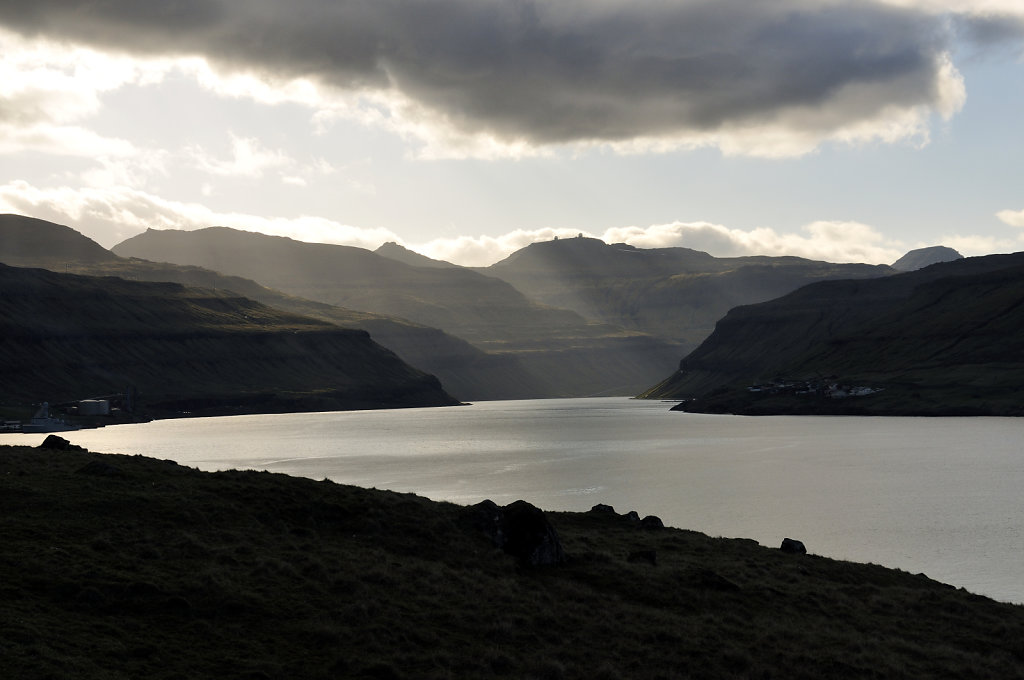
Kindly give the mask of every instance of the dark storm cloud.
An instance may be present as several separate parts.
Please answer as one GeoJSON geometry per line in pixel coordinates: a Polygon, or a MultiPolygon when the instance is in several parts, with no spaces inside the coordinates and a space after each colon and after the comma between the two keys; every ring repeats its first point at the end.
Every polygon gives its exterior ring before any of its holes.
{"type": "Polygon", "coordinates": [[[959,16],[954,24],[962,37],[981,47],[1003,46],[1012,45],[1019,51],[1024,40],[1024,18],[1018,17],[1009,18],[996,15],[959,16]]]}
{"type": "Polygon", "coordinates": [[[342,88],[390,87],[442,114],[464,132],[490,131],[504,138],[543,143],[590,139],[615,140],[717,129],[732,124],[753,124],[774,120],[795,106],[828,111],[818,124],[836,127],[872,117],[888,105],[911,106],[936,102],[939,60],[950,39],[945,22],[934,15],[868,2],[709,0],[296,0],[108,0],[97,2],[66,0],[0,1],[0,23],[27,34],[47,35],[140,53],[201,54],[218,63],[287,76],[312,77],[342,88]],[[858,101],[829,112],[837,92],[848,86],[858,87],[858,101]]]}

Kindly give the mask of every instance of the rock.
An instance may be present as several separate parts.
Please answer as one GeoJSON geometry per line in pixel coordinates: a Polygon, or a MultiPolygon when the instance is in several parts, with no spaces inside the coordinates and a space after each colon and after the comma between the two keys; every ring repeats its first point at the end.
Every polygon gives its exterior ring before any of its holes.
{"type": "Polygon", "coordinates": [[[564,555],[557,533],[544,514],[542,510],[523,500],[519,500],[502,508],[502,527],[505,537],[504,551],[514,556],[523,564],[531,566],[543,566],[564,563],[564,555]]]}
{"type": "Polygon", "coordinates": [[[627,521],[639,523],[641,521],[639,515],[636,511],[630,511],[623,516],[627,521]]]}
{"type": "Polygon", "coordinates": [[[649,529],[661,529],[666,527],[663,522],[658,516],[648,515],[643,518],[640,522],[642,528],[649,529]]]}
{"type": "Polygon", "coordinates": [[[83,447],[72,444],[67,440],[59,436],[50,433],[45,439],[37,448],[46,449],[72,451],[88,451],[83,447]]]}
{"type": "Polygon", "coordinates": [[[641,562],[645,562],[651,564],[652,566],[656,566],[656,550],[639,550],[628,553],[627,561],[632,563],[641,562]]]}
{"type": "Polygon", "coordinates": [[[801,541],[788,538],[784,538],[780,547],[781,551],[794,554],[806,554],[807,552],[805,545],[801,541]]]}
{"type": "Polygon", "coordinates": [[[506,541],[503,526],[503,509],[491,500],[487,499],[467,509],[469,520],[474,529],[482,532],[489,537],[495,546],[503,549],[506,541]]]}
{"type": "Polygon", "coordinates": [[[524,566],[542,566],[564,563],[564,555],[557,533],[542,511],[526,501],[519,500],[502,508],[489,499],[468,508],[465,516],[474,529],[486,535],[496,547],[513,556],[524,566]]]}
{"type": "Polygon", "coordinates": [[[600,514],[607,514],[612,515],[616,514],[613,506],[605,504],[596,504],[590,509],[589,513],[600,514]]]}

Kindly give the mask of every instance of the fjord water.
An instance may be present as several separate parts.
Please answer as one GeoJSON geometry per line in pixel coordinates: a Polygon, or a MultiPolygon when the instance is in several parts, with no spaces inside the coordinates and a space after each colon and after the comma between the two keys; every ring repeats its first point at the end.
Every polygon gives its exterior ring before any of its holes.
{"type": "MultiPolygon", "coordinates": [[[[586,510],[598,502],[661,517],[668,525],[718,536],[751,538],[775,548],[786,536],[803,540],[811,553],[904,569],[1005,601],[1024,602],[1024,501],[1024,420],[1004,418],[742,417],[669,412],[669,404],[620,398],[488,402],[448,408],[247,416],[166,421],[65,433],[66,438],[93,451],[129,453],[169,459],[202,469],[258,469],[412,493],[468,505],[488,497],[501,504],[522,498],[548,510],[586,510]]],[[[36,444],[44,435],[2,435],[0,443],[36,444]]]]}

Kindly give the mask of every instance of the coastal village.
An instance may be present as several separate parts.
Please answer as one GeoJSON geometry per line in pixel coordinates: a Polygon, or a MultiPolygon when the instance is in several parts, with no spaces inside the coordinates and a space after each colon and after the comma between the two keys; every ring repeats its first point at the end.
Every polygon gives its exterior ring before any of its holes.
{"type": "Polygon", "coordinates": [[[859,385],[853,385],[841,382],[838,376],[828,376],[823,378],[801,379],[794,379],[782,377],[777,377],[766,383],[752,385],[747,388],[749,393],[770,395],[785,394],[812,396],[830,399],[840,399],[864,396],[876,393],[885,389],[881,388],[859,385]]]}

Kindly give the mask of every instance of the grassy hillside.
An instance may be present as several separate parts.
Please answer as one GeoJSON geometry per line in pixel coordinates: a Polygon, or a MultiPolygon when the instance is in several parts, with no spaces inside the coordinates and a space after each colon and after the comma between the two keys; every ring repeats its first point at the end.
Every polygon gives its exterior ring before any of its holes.
{"type": "Polygon", "coordinates": [[[699,398],[686,409],[743,412],[790,412],[1024,415],[1024,333],[1024,254],[971,258],[934,265],[918,271],[877,280],[827,282],[809,286],[775,301],[735,309],[720,322],[713,336],[681,362],[679,371],[643,395],[652,398],[699,398]],[[746,387],[771,380],[777,376],[882,388],[872,395],[838,400],[749,392],[746,387]]]}
{"type": "Polygon", "coordinates": [[[761,547],[752,541],[714,538],[679,529],[645,529],[622,515],[603,513],[548,513],[565,551],[565,565],[540,568],[521,567],[474,527],[471,510],[418,497],[251,471],[208,473],[144,457],[0,447],[0,510],[5,544],[0,566],[0,677],[24,680],[73,677],[82,680],[201,678],[462,678],[612,679],[827,678],[1024,678],[1024,608],[992,601],[909,573],[761,547]]]}
{"type": "Polygon", "coordinates": [[[223,291],[189,288],[177,284],[133,282],[114,277],[96,278],[0,265],[0,401],[11,406],[70,401],[136,389],[147,415],[206,414],[454,404],[435,379],[403,363],[396,355],[372,342],[365,331],[342,329],[329,323],[277,310],[223,291]]]}

